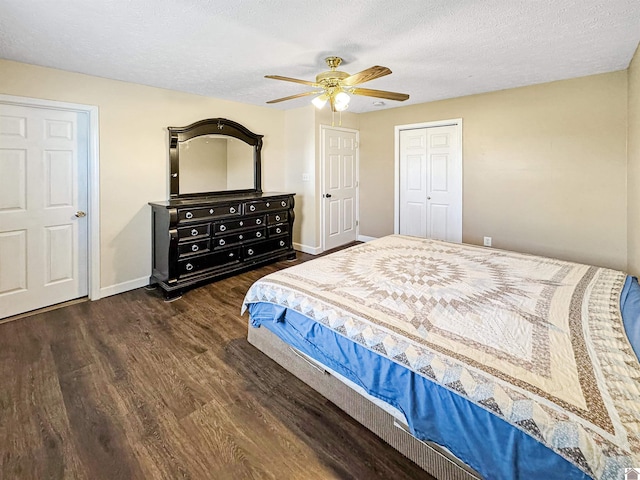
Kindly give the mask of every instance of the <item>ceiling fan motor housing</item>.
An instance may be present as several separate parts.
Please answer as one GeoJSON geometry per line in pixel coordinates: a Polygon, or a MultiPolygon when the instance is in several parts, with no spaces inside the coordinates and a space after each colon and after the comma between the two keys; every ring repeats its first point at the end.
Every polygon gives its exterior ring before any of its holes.
{"type": "Polygon", "coordinates": [[[316,83],[330,87],[334,87],[338,85],[340,81],[345,79],[351,75],[347,73],[340,71],[334,70],[323,72],[316,76],[316,83]]]}

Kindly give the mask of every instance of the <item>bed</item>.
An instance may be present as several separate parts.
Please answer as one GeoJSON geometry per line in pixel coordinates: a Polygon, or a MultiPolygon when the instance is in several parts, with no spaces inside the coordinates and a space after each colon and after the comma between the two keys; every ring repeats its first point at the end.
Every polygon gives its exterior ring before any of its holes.
{"type": "Polygon", "coordinates": [[[392,235],[321,257],[266,276],[250,286],[242,308],[250,313],[249,341],[312,386],[437,478],[456,479],[484,478],[489,479],[622,479],[626,468],[640,467],[640,288],[636,280],[619,271],[512,252],[397,235],[392,235]]]}

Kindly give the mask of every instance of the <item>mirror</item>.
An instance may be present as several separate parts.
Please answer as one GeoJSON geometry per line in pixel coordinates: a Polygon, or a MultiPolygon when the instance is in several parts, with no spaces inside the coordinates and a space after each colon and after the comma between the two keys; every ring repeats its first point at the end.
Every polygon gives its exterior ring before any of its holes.
{"type": "Polygon", "coordinates": [[[254,188],[253,167],[254,169],[253,147],[236,138],[213,134],[195,137],[183,142],[179,142],[178,146],[180,163],[179,189],[182,194],[193,194],[212,191],[244,190],[254,188]]]}
{"type": "Polygon", "coordinates": [[[262,143],[262,135],[255,134],[236,122],[220,118],[199,121],[186,127],[169,127],[170,137],[170,161],[171,165],[170,192],[172,198],[217,195],[224,194],[261,192],[261,161],[260,154],[262,143]]]}

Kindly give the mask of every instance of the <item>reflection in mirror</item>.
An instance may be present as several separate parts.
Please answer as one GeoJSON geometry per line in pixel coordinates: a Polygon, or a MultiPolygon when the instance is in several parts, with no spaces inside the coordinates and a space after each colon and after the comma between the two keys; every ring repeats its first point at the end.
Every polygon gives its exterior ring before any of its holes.
{"type": "Polygon", "coordinates": [[[194,137],[185,141],[179,142],[178,151],[180,162],[180,168],[179,189],[181,194],[187,194],[205,192],[252,189],[254,185],[254,147],[236,138],[223,135],[210,134],[194,137]]]}

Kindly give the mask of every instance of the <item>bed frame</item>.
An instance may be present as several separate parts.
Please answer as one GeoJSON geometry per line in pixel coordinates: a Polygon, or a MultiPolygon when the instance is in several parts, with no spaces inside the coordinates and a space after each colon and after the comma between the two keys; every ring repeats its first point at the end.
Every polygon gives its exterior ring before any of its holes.
{"type": "Polygon", "coordinates": [[[414,437],[405,425],[401,424],[391,415],[326,371],[307,361],[291,347],[266,328],[256,328],[249,326],[247,340],[253,345],[295,376],[303,381],[408,458],[413,461],[430,474],[439,479],[456,480],[477,480],[482,478],[480,475],[452,455],[431,442],[423,442],[414,437]]]}

